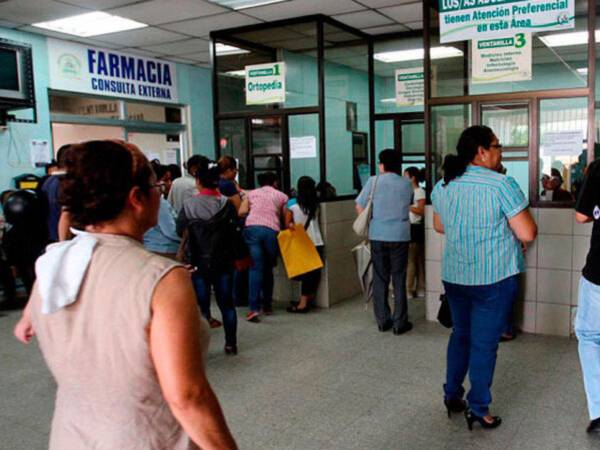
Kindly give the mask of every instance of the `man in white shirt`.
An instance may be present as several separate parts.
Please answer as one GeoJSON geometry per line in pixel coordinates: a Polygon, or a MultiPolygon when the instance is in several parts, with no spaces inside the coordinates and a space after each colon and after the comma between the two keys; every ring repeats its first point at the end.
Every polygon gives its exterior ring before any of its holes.
{"type": "Polygon", "coordinates": [[[195,178],[195,174],[202,158],[200,155],[194,155],[188,159],[186,164],[187,174],[173,181],[168,197],[168,201],[173,208],[176,214],[179,214],[185,200],[193,196],[198,192],[196,187],[195,178]]]}

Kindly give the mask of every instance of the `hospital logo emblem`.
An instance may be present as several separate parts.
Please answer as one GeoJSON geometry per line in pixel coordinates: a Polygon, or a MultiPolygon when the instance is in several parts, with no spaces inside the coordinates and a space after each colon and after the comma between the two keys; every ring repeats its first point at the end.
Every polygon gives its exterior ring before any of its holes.
{"type": "Polygon", "coordinates": [[[79,59],[75,56],[71,54],[66,53],[61,55],[58,59],[58,65],[61,76],[62,75],[69,78],[80,78],[81,76],[82,65],[79,59]]]}
{"type": "Polygon", "coordinates": [[[597,206],[596,205],[593,211],[593,216],[595,220],[596,220],[600,219],[600,208],[597,206]]]}

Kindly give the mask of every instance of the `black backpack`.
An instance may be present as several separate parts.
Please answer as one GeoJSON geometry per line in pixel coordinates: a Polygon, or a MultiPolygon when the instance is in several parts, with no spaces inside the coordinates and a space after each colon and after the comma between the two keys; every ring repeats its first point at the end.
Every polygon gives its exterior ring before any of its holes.
{"type": "Polygon", "coordinates": [[[190,257],[190,263],[201,271],[220,271],[232,268],[234,261],[241,258],[247,250],[239,229],[237,215],[232,205],[226,204],[218,213],[208,220],[195,219],[188,223],[188,245],[190,257]]]}

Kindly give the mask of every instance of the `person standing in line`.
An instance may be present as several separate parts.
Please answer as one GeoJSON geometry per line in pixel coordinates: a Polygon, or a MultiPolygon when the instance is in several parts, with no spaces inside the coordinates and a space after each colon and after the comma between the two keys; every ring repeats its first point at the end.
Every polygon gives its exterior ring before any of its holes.
{"type": "MultiPolygon", "coordinates": [[[[299,178],[297,185],[297,197],[289,200],[287,207],[288,211],[286,214],[286,228],[293,229],[295,223],[303,226],[311,240],[315,246],[321,258],[323,258],[324,250],[324,244],[319,225],[319,205],[316,187],[316,183],[310,176],[304,176],[299,178]]],[[[322,269],[317,269],[308,273],[302,275],[294,279],[301,282],[301,297],[299,302],[292,302],[287,311],[291,313],[307,313],[312,307],[318,290],[322,269]]]]}
{"type": "Polygon", "coordinates": [[[514,179],[497,172],[502,158],[501,145],[491,129],[484,126],[472,126],[463,131],[457,145],[457,155],[447,155],[443,166],[444,178],[437,183],[432,192],[433,216],[434,229],[446,237],[442,266],[442,278],[453,321],[453,330],[448,343],[446,382],[444,386],[444,403],[450,416],[452,412],[464,412],[469,430],[476,421],[484,428],[495,428],[501,424],[501,418],[490,415],[489,408],[491,397],[490,393],[500,337],[505,326],[517,289],[517,276],[526,269],[520,242],[533,242],[537,233],[537,227],[529,211],[529,202],[514,179]],[[471,388],[465,403],[463,382],[468,371],[471,388]]]}
{"type": "Polygon", "coordinates": [[[93,141],[75,145],[62,186],[63,204],[70,214],[74,227],[80,230],[73,240],[58,243],[48,248],[37,264],[38,278],[28,304],[14,330],[15,337],[26,344],[36,335],[44,358],[58,385],[49,446],[50,450],[98,448],[112,449],[157,448],[168,450],[217,449],[238,449],[216,397],[206,376],[204,362],[209,340],[208,327],[199,314],[188,270],[174,261],[148,252],[141,244],[143,233],[156,223],[161,193],[150,165],[141,151],[131,144],[113,141],[93,141]]]}
{"type": "Polygon", "coordinates": [[[173,181],[169,192],[167,198],[173,209],[176,214],[179,214],[185,200],[192,197],[198,193],[195,180],[195,175],[198,165],[202,158],[200,155],[194,155],[188,159],[185,165],[187,172],[184,176],[178,178],[173,181]]]}
{"type": "Polygon", "coordinates": [[[158,181],[157,186],[161,193],[160,204],[157,224],[145,233],[143,239],[144,247],[150,251],[159,254],[168,258],[175,259],[181,240],[176,231],[175,214],[169,202],[164,197],[166,192],[164,183],[158,181]]]}
{"type": "Polygon", "coordinates": [[[163,196],[166,200],[171,189],[173,180],[172,175],[170,171],[168,166],[161,164],[159,160],[157,159],[150,162],[156,175],[159,183],[163,186],[163,196]]]}
{"type": "Polygon", "coordinates": [[[258,175],[258,181],[260,188],[248,192],[249,210],[244,231],[244,237],[249,249],[252,260],[252,265],[249,270],[249,282],[248,295],[249,311],[245,319],[255,323],[260,322],[261,306],[263,314],[268,315],[273,314],[272,301],[274,283],[273,270],[276,264],[278,250],[277,235],[281,228],[281,220],[286,216],[288,196],[277,189],[277,175],[272,172],[263,172],[258,175]]]}
{"type": "Polygon", "coordinates": [[[413,196],[413,188],[411,182],[401,175],[401,161],[399,153],[392,149],[386,149],[379,153],[379,164],[380,176],[371,176],[356,200],[356,208],[358,215],[366,208],[369,197],[373,189],[373,203],[372,216],[369,227],[369,238],[371,245],[373,272],[374,313],[380,331],[384,332],[393,328],[394,335],[400,335],[411,330],[413,326],[408,319],[408,309],[406,293],[406,282],[410,232],[409,210],[413,196]],[[392,315],[388,302],[390,278],[393,282],[394,294],[394,310],[392,315]]]}
{"type": "Polygon", "coordinates": [[[60,217],[62,209],[60,201],[60,181],[65,173],[65,166],[67,154],[70,145],[62,145],[57,152],[57,167],[49,177],[45,181],[41,187],[41,191],[44,196],[45,211],[47,219],[48,240],[51,243],[59,241],[59,234],[58,230],[60,217]]]}
{"type": "Polygon", "coordinates": [[[413,166],[405,169],[404,176],[410,179],[413,187],[413,203],[410,207],[409,215],[411,230],[411,241],[409,247],[407,278],[407,298],[425,297],[425,272],[424,267],[425,235],[424,220],[426,197],[425,191],[419,184],[425,180],[424,168],[420,170],[413,166]]]}
{"type": "Polygon", "coordinates": [[[575,218],[578,223],[584,223],[593,222],[590,246],[585,265],[579,282],[577,314],[575,320],[575,333],[578,339],[578,348],[586,395],[590,421],[587,428],[587,433],[600,435],[600,159],[589,165],[575,209],[575,218]]]}
{"type": "Polygon", "coordinates": [[[211,320],[210,310],[211,288],[214,288],[217,304],[221,312],[225,334],[225,353],[229,355],[237,355],[237,315],[233,301],[232,282],[233,270],[237,250],[242,238],[237,236],[238,231],[237,214],[233,205],[217,189],[219,174],[218,166],[204,157],[197,166],[196,175],[198,194],[186,200],[177,220],[177,231],[181,236],[187,229],[186,252],[186,259],[194,268],[192,279],[202,313],[207,320],[211,320]]]}
{"type": "MultiPolygon", "coordinates": [[[[220,176],[218,187],[220,193],[228,198],[230,202],[234,205],[238,213],[240,226],[243,228],[245,223],[245,217],[248,212],[248,204],[246,194],[237,182],[238,172],[238,165],[236,159],[229,155],[223,155],[218,161],[220,176]]],[[[248,302],[248,269],[245,267],[239,267],[234,271],[233,280],[234,287],[233,290],[234,302],[236,306],[247,306],[248,302]]]]}

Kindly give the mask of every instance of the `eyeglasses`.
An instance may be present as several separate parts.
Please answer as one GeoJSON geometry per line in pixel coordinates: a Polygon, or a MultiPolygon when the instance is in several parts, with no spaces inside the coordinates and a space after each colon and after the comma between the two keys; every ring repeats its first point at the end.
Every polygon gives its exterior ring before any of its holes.
{"type": "Polygon", "coordinates": [[[492,144],[491,143],[490,148],[496,148],[501,151],[502,151],[503,147],[503,145],[501,144],[492,144]]]}
{"type": "Polygon", "coordinates": [[[151,184],[150,187],[154,188],[158,188],[159,192],[163,195],[166,191],[166,184],[163,182],[156,182],[158,183],[151,184]]]}

